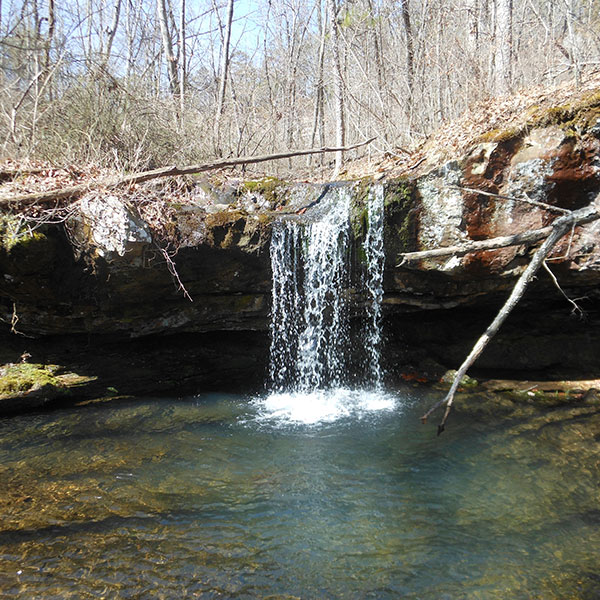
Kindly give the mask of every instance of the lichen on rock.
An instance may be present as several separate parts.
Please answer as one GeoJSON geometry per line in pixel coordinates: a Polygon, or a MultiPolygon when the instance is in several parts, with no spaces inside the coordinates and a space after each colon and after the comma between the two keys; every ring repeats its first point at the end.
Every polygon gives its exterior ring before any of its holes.
{"type": "MultiPolygon", "coordinates": [[[[127,205],[125,201],[113,195],[106,196],[95,194],[90,194],[81,199],[79,213],[73,220],[77,229],[76,235],[80,242],[86,241],[89,246],[93,247],[98,255],[104,257],[111,257],[115,255],[121,257],[130,252],[137,246],[150,244],[152,240],[152,236],[147,226],[127,205]]],[[[134,262],[140,262],[137,257],[134,262]]]]}
{"type": "Polygon", "coordinates": [[[422,249],[434,248],[458,243],[466,239],[464,216],[464,204],[462,192],[457,187],[461,183],[462,171],[457,161],[452,161],[429,173],[418,181],[417,186],[420,197],[421,208],[419,230],[419,241],[422,249]]]}

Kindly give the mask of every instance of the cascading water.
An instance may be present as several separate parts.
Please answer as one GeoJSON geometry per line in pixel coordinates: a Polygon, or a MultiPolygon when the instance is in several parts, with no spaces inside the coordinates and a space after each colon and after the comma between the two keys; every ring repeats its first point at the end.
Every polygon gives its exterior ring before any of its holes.
{"type": "Polygon", "coordinates": [[[371,382],[376,389],[381,389],[383,384],[383,376],[380,361],[381,337],[381,318],[383,294],[383,274],[385,258],[383,241],[384,219],[384,192],[382,184],[370,188],[367,209],[368,228],[363,246],[367,261],[366,281],[365,285],[368,295],[366,328],[364,337],[369,363],[370,378],[371,382]]]}
{"type": "Polygon", "coordinates": [[[349,212],[350,198],[348,189],[338,188],[327,194],[325,215],[318,220],[306,223],[286,220],[275,224],[271,245],[271,260],[273,275],[272,299],[270,376],[273,387],[278,391],[291,390],[304,392],[341,385],[344,368],[344,349],[347,342],[344,293],[348,278],[349,212]]]}
{"type": "Polygon", "coordinates": [[[374,186],[369,192],[367,206],[367,230],[363,245],[366,262],[365,275],[357,295],[367,297],[364,325],[359,340],[366,353],[366,379],[363,386],[371,391],[351,390],[346,387],[353,378],[348,372],[351,343],[348,303],[351,265],[350,206],[351,208],[351,187],[331,187],[323,193],[318,209],[308,217],[283,219],[274,225],[271,243],[271,261],[273,277],[271,322],[270,383],[273,392],[266,401],[268,411],[295,421],[314,422],[333,419],[348,414],[358,406],[361,411],[392,407],[381,393],[383,376],[380,364],[381,334],[381,307],[383,292],[383,186],[374,186]]]}

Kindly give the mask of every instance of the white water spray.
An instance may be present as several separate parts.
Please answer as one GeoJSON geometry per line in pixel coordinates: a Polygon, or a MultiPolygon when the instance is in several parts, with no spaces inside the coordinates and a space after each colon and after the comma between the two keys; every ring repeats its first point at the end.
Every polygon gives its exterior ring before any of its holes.
{"type": "Polygon", "coordinates": [[[271,382],[276,391],[290,390],[307,392],[311,390],[340,385],[345,365],[343,350],[347,344],[347,322],[344,298],[348,277],[349,216],[350,198],[349,191],[344,188],[333,188],[322,201],[326,210],[322,218],[313,222],[282,221],[274,226],[271,244],[271,260],[273,276],[272,292],[270,374],[271,382]]]}

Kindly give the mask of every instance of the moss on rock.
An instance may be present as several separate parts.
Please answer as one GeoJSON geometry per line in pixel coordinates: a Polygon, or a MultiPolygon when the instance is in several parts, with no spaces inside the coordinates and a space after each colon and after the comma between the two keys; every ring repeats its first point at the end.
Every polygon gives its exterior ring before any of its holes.
{"type": "Polygon", "coordinates": [[[93,376],[83,376],[73,372],[66,372],[61,366],[30,363],[10,363],[0,366],[0,414],[12,414],[42,407],[48,402],[69,396],[71,389],[89,384],[97,379],[93,376]]]}
{"type": "Polygon", "coordinates": [[[580,135],[586,133],[588,129],[597,124],[600,118],[600,92],[594,92],[572,103],[541,108],[535,106],[531,111],[527,124],[528,128],[541,127],[556,125],[563,129],[566,133],[574,135],[580,135]]]}
{"type": "Polygon", "coordinates": [[[392,243],[394,248],[386,248],[386,256],[394,258],[399,253],[416,249],[418,222],[418,214],[415,193],[415,185],[413,181],[408,179],[400,179],[386,182],[384,196],[385,225],[388,230],[385,234],[386,244],[392,243]]]}
{"type": "Polygon", "coordinates": [[[284,182],[274,177],[265,177],[258,180],[249,180],[242,183],[240,187],[240,192],[258,193],[272,206],[282,202],[282,190],[285,185],[284,182]]]}
{"type": "Polygon", "coordinates": [[[15,364],[10,363],[0,368],[0,397],[13,395],[20,392],[26,392],[39,389],[45,386],[61,386],[60,382],[56,377],[56,373],[58,368],[54,365],[47,365],[23,363],[15,364]]]}
{"type": "Polygon", "coordinates": [[[34,231],[29,228],[23,227],[22,221],[18,218],[9,214],[0,214],[0,246],[7,253],[23,249],[30,253],[36,244],[45,243],[47,238],[41,231],[34,231]]]}
{"type": "Polygon", "coordinates": [[[524,126],[521,127],[517,126],[516,127],[500,128],[490,130],[481,135],[474,140],[474,144],[487,143],[487,142],[498,143],[506,142],[523,136],[527,128],[524,126]]]}

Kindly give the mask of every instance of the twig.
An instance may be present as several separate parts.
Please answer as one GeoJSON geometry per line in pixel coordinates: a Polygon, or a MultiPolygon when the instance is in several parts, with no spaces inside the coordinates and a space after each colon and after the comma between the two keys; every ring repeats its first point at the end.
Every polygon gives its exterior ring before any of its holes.
{"type": "Polygon", "coordinates": [[[176,268],[176,265],[167,251],[167,250],[161,247],[157,246],[164,258],[167,265],[167,268],[170,274],[177,284],[178,286],[178,291],[182,291],[184,296],[191,302],[193,302],[192,298],[188,292],[180,278],[176,268]]]}
{"type": "Polygon", "coordinates": [[[412,170],[416,169],[419,165],[425,161],[427,157],[425,156],[412,165],[408,167],[408,170],[412,170]]]}
{"type": "Polygon", "coordinates": [[[543,266],[550,276],[555,285],[559,291],[563,296],[573,307],[573,313],[579,314],[580,318],[584,316],[584,312],[578,304],[567,295],[561,287],[556,277],[549,267],[545,259],[542,264],[543,266]]]}
{"type": "Polygon", "coordinates": [[[551,211],[563,214],[569,214],[571,211],[542,202],[536,201],[529,198],[523,198],[498,194],[482,190],[455,185],[447,185],[449,187],[489,197],[513,201],[521,202],[544,208],[551,211]]]}
{"type": "Polygon", "coordinates": [[[13,312],[11,318],[11,324],[10,322],[11,327],[10,332],[16,335],[20,335],[24,337],[30,338],[32,337],[16,329],[19,319],[17,312],[16,302],[13,302],[13,312]]]}

